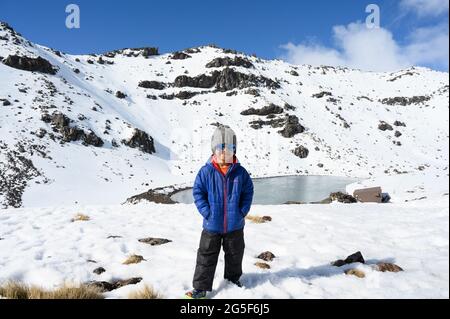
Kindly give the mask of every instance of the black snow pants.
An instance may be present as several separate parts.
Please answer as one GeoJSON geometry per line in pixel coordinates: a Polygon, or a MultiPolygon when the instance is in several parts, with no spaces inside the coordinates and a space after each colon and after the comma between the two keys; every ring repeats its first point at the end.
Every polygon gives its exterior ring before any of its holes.
{"type": "Polygon", "coordinates": [[[211,291],[212,289],[213,281],[221,246],[222,244],[225,255],[225,263],[224,278],[234,282],[238,280],[242,274],[242,263],[245,245],[244,240],[244,234],[243,229],[224,234],[218,234],[209,232],[205,230],[202,231],[197,257],[196,265],[193,282],[193,288],[198,290],[211,291]]]}

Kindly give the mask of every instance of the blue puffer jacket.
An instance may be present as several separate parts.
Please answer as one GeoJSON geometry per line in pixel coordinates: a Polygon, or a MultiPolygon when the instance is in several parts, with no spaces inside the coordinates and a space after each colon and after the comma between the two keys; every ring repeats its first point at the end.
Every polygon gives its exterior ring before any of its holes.
{"type": "Polygon", "coordinates": [[[248,213],[250,209],[254,193],[252,180],[245,168],[237,161],[230,166],[225,176],[222,173],[212,162],[212,156],[198,173],[194,183],[193,192],[194,201],[198,210],[203,217],[203,228],[209,232],[218,233],[226,233],[241,229],[245,226],[245,217],[248,213]]]}

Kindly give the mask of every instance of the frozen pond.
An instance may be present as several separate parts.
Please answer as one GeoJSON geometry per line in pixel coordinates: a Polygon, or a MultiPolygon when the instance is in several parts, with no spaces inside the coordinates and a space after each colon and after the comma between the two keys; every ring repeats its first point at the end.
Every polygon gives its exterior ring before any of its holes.
{"type": "MultiPolygon", "coordinates": [[[[253,204],[272,205],[284,204],[289,201],[302,202],[311,202],[323,200],[328,197],[331,192],[341,191],[345,192],[345,186],[359,180],[355,178],[328,176],[284,176],[282,177],[260,178],[253,179],[255,193],[254,194],[253,204]]],[[[192,189],[188,189],[176,193],[171,196],[172,200],[181,203],[189,204],[193,203],[192,189]]]]}

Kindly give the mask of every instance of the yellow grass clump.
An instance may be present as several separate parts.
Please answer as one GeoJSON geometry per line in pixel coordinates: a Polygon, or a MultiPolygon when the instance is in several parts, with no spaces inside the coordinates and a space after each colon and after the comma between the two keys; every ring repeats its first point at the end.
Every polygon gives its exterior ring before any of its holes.
{"type": "Polygon", "coordinates": [[[131,292],[128,296],[129,299],[163,299],[163,296],[152,287],[147,285],[144,286],[144,287],[139,290],[131,292]]]}
{"type": "Polygon", "coordinates": [[[27,285],[23,283],[13,281],[9,281],[0,287],[0,297],[10,299],[103,299],[104,297],[99,289],[95,287],[85,285],[73,286],[65,284],[61,287],[51,290],[47,290],[37,286],[31,285],[27,285]]]}

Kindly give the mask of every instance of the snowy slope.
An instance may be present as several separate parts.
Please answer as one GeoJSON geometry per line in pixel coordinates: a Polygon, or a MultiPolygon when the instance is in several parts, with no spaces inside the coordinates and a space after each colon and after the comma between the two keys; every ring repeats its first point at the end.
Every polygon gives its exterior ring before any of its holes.
{"type": "Polygon", "coordinates": [[[4,59],[11,55],[42,57],[59,69],[55,75],[20,70],[0,63],[0,99],[7,99],[12,105],[4,106],[0,100],[0,171],[5,179],[18,181],[2,187],[0,201],[3,207],[62,205],[67,204],[119,204],[129,197],[155,187],[192,182],[199,168],[210,155],[209,141],[215,122],[231,125],[238,134],[238,157],[254,177],[300,174],[335,175],[361,178],[438,170],[448,175],[448,74],[421,68],[413,68],[393,73],[375,73],[343,68],[296,66],[277,60],[265,60],[210,46],[188,50],[190,59],[173,59],[171,54],[145,57],[144,50],[125,50],[101,56],[64,54],[30,42],[3,23],[0,27],[0,56],[4,59]],[[178,76],[185,75],[192,77],[224,70],[224,67],[207,68],[206,64],[219,57],[236,57],[247,59],[254,67],[230,66],[238,72],[267,78],[278,83],[281,88],[275,89],[262,85],[257,88],[259,96],[248,94],[248,88],[218,91],[213,88],[176,87],[172,85],[178,76]],[[283,108],[283,113],[275,115],[275,119],[289,115],[296,116],[306,131],[287,138],[276,132],[282,129],[266,125],[259,129],[250,128],[250,121],[269,119],[257,115],[243,116],[241,112],[251,107],[258,109],[272,103],[283,108]],[[85,146],[79,141],[61,143],[59,132],[54,132],[54,141],[49,137],[53,127],[42,120],[42,115],[60,112],[72,120],[71,125],[86,131],[90,130],[104,142],[102,147],[85,146]],[[153,137],[155,153],[149,154],[120,143],[132,136],[135,127],[153,137]],[[426,101],[404,105],[382,104],[384,98],[424,96],[426,101]],[[176,94],[181,91],[203,92],[189,99],[162,99],[160,95],[176,94]],[[166,83],[164,90],[148,89],[137,86],[143,80],[166,83]],[[309,149],[308,158],[300,159],[291,152],[300,145],[309,149]],[[394,129],[385,131],[378,129],[381,120],[387,122],[394,129]],[[117,91],[125,92],[126,98],[120,99],[115,96],[117,91]],[[402,122],[407,126],[393,126],[394,121],[402,122]],[[28,167],[27,174],[16,174],[28,167]],[[31,160],[33,167],[27,164],[24,160],[31,160]],[[330,92],[321,97],[314,94],[330,92]],[[396,130],[403,134],[396,138],[396,130]],[[13,188],[14,196],[7,194],[13,188]],[[42,129],[48,132],[42,137],[42,129]],[[14,171],[14,166],[23,168],[14,171]]]}
{"type": "MultiPolygon", "coordinates": [[[[252,206],[252,214],[272,216],[272,222],[261,224],[247,222],[245,233],[246,246],[243,263],[242,290],[223,281],[223,252],[220,257],[210,298],[449,298],[449,227],[448,194],[439,198],[396,204],[356,204],[252,206]],[[361,250],[367,264],[354,264],[337,267],[331,266],[330,262],[361,250]],[[263,251],[270,251],[277,257],[270,263],[271,269],[263,270],[256,267],[257,257],[263,251]],[[372,268],[378,262],[395,263],[405,271],[397,273],[379,272],[372,268]],[[365,272],[365,278],[358,278],[343,273],[352,267],[365,272]]],[[[119,205],[97,206],[88,205],[35,208],[5,209],[0,216],[0,283],[10,279],[51,289],[66,283],[85,283],[91,281],[111,281],[136,277],[143,278],[140,283],[123,287],[104,294],[108,298],[127,298],[129,293],[140,289],[145,285],[151,285],[166,298],[179,298],[191,287],[201,226],[201,218],[193,205],[178,204],[172,205],[141,203],[137,205],[119,205]],[[151,246],[137,241],[147,237],[162,237],[173,241],[160,246],[151,246]],[[123,261],[131,254],[141,255],[145,260],[138,264],[122,265],[123,261]],[[91,220],[70,222],[77,212],[88,215],[91,220]],[[107,270],[99,276],[92,272],[98,266],[107,270]]],[[[410,189],[417,183],[411,179],[405,186],[410,189]]],[[[444,185],[442,180],[432,179],[430,183],[444,185]]],[[[393,187],[393,192],[400,193],[402,188],[393,187]]]]}

